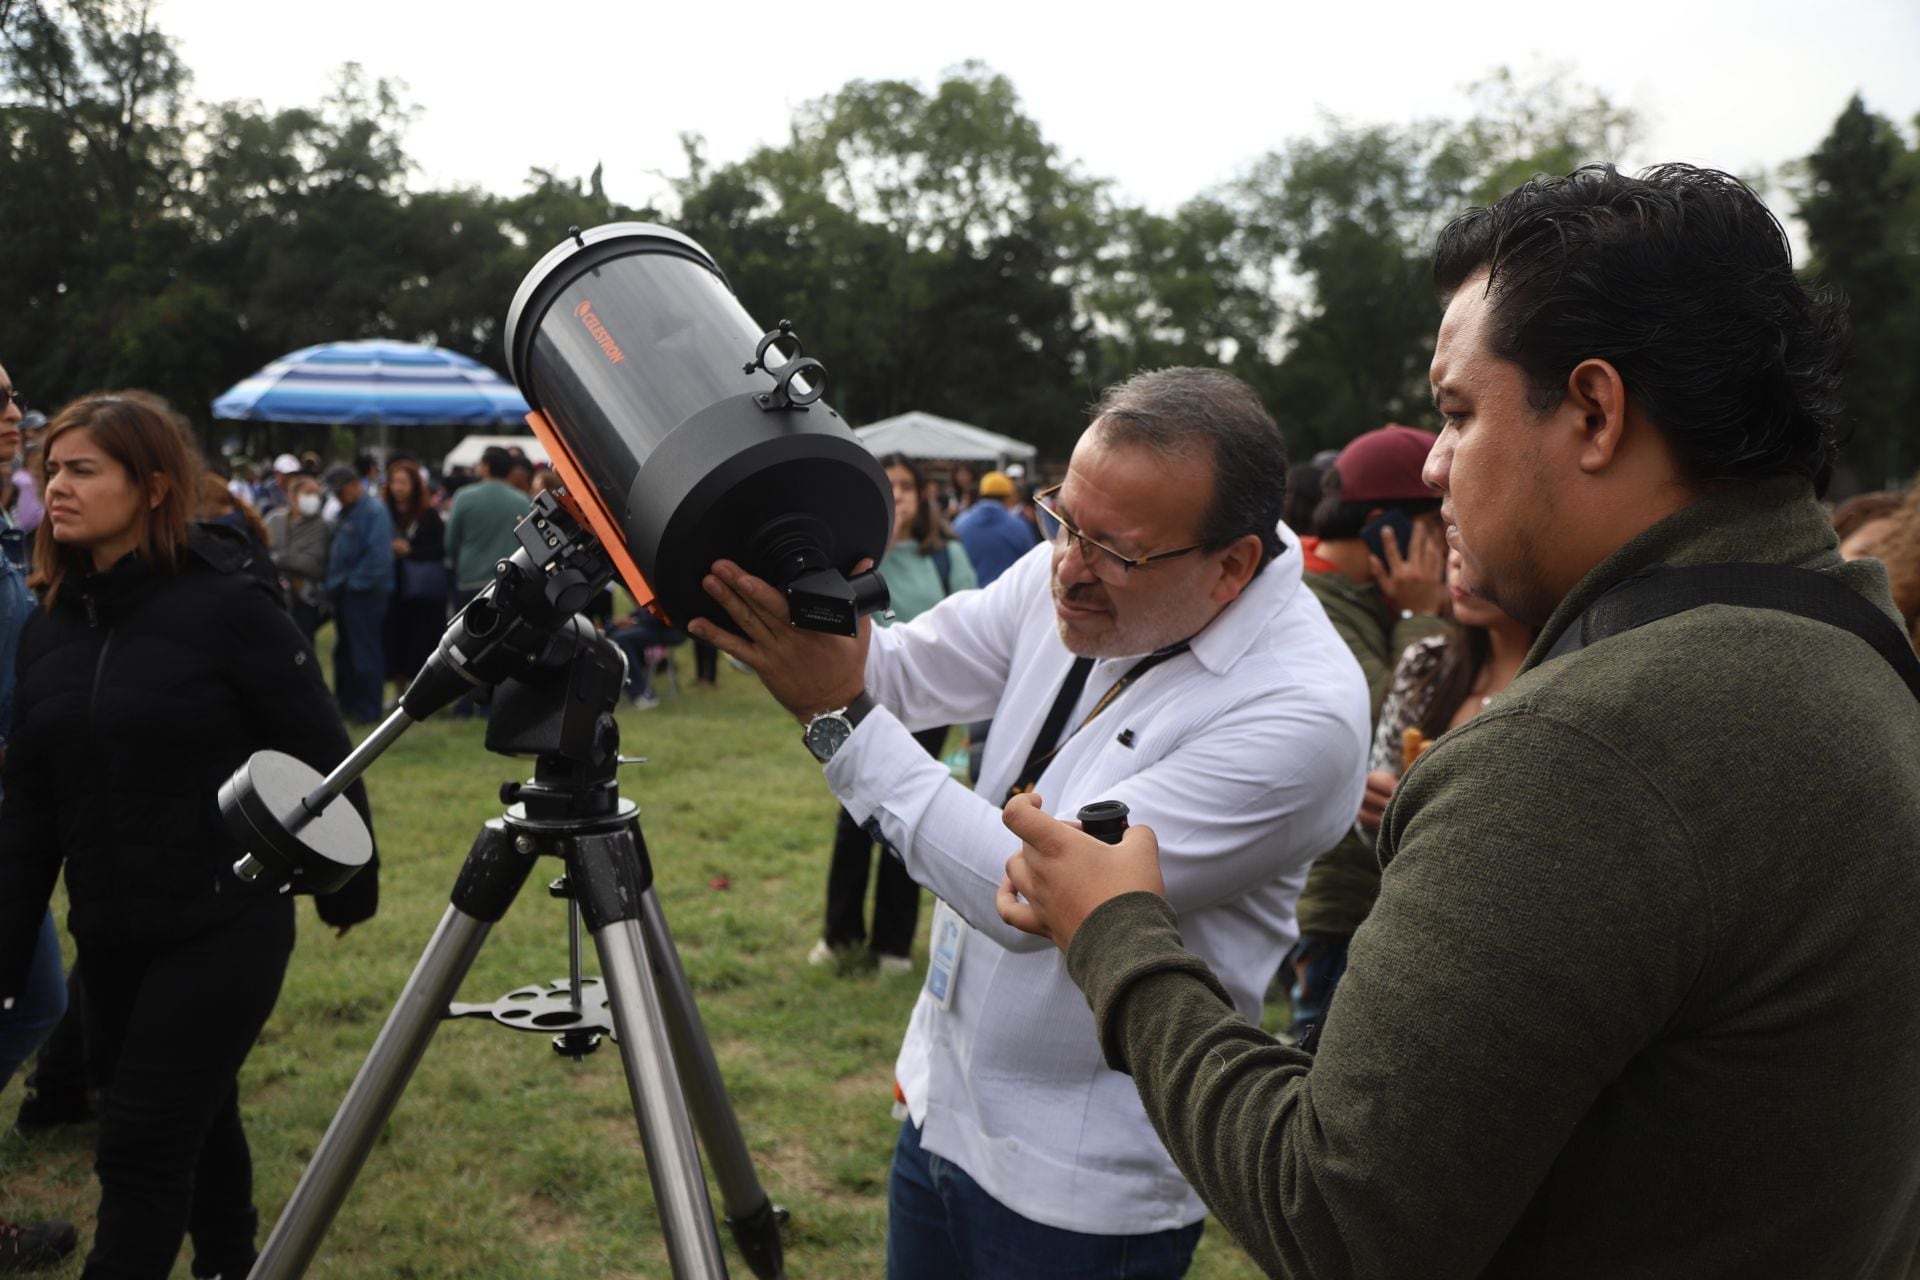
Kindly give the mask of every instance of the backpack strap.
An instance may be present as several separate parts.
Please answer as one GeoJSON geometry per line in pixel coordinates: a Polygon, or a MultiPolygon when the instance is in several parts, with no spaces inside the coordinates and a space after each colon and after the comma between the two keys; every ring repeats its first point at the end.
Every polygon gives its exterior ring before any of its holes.
{"type": "Polygon", "coordinates": [[[1806,617],[1851,632],[1874,648],[1900,675],[1916,699],[1920,699],[1920,657],[1907,637],[1882,610],[1831,576],[1791,565],[1737,563],[1688,566],[1655,566],[1621,582],[1599,597],[1553,644],[1546,661],[1634,628],[1708,604],[1771,609],[1806,617]]]}

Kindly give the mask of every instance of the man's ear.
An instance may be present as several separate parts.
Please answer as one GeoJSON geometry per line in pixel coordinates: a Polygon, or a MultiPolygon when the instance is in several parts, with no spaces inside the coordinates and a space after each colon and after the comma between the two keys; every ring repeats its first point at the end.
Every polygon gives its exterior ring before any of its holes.
{"type": "Polygon", "coordinates": [[[1221,574],[1211,594],[1215,602],[1223,605],[1231,602],[1243,591],[1260,566],[1264,548],[1262,541],[1257,535],[1247,533],[1226,548],[1221,561],[1221,574]]]}
{"type": "Polygon", "coordinates": [[[1617,369],[1608,361],[1594,358],[1582,361],[1569,373],[1562,411],[1577,415],[1577,427],[1583,436],[1577,457],[1581,469],[1589,473],[1601,472],[1613,465],[1623,445],[1627,428],[1628,404],[1624,383],[1617,369]]]}

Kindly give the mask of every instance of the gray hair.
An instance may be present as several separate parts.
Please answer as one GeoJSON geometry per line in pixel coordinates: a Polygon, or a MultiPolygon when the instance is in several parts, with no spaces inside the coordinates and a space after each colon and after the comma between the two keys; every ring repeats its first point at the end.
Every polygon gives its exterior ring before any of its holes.
{"type": "Polygon", "coordinates": [[[1091,409],[1093,423],[1113,442],[1141,445],[1168,457],[1192,458],[1207,450],[1213,466],[1214,493],[1199,525],[1199,535],[1206,550],[1218,550],[1251,533],[1262,540],[1262,567],[1283,549],[1277,530],[1285,503],[1287,460],[1282,433],[1251,386],[1218,368],[1176,367],[1142,373],[1107,389],[1091,409]]]}

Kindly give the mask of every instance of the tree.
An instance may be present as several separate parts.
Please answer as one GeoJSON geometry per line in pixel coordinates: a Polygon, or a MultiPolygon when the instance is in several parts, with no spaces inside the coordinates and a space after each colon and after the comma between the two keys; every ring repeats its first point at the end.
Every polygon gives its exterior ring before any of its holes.
{"type": "Polygon", "coordinates": [[[1259,161],[1223,195],[1241,227],[1242,257],[1272,297],[1279,324],[1257,338],[1273,362],[1250,373],[1281,421],[1297,456],[1334,446],[1388,421],[1414,422],[1428,416],[1427,371],[1438,314],[1431,286],[1431,252],[1437,234],[1449,219],[1539,173],[1562,174],[1583,163],[1617,158],[1637,134],[1634,117],[1597,94],[1551,80],[1525,86],[1504,70],[1470,92],[1477,110],[1466,121],[1356,126],[1330,121],[1324,139],[1297,139],[1259,161]]]}
{"type": "Polygon", "coordinates": [[[1846,455],[1873,487],[1902,483],[1920,460],[1920,426],[1913,420],[1920,393],[1915,351],[1920,351],[1920,154],[1894,123],[1869,111],[1856,94],[1799,173],[1800,212],[1812,251],[1810,271],[1848,295],[1854,338],[1845,377],[1850,423],[1855,433],[1846,455]]]}
{"type": "Polygon", "coordinates": [[[18,302],[0,317],[0,347],[15,377],[27,385],[72,391],[138,381],[177,399],[192,383],[200,354],[168,339],[202,315],[208,298],[176,269],[190,236],[175,199],[188,174],[184,151],[187,72],[169,41],[153,24],[148,0],[75,0],[60,6],[25,0],[0,24],[0,146],[9,180],[0,186],[0,243],[5,244],[9,286],[18,302]],[[147,364],[171,356],[181,364],[147,364]]]}
{"type": "Polygon", "coordinates": [[[717,257],[750,313],[766,325],[786,316],[830,371],[829,399],[855,423],[916,408],[977,422],[1064,453],[1080,427],[1090,371],[1086,325],[1072,288],[1098,241],[1092,212],[1100,207],[1102,187],[1074,173],[1025,114],[1009,81],[968,63],[930,92],[902,81],[858,82],[800,109],[785,145],[763,148],[736,164],[709,169],[690,139],[688,177],[678,185],[681,225],[717,257]]]}

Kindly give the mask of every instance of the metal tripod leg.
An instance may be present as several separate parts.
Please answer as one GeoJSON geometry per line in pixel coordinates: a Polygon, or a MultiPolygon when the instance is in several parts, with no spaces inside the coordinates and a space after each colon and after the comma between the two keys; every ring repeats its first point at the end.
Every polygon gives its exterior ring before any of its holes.
{"type": "Polygon", "coordinates": [[[779,1280],[785,1276],[779,1214],[759,1181],[677,951],[656,895],[650,887],[641,900],[641,920],[649,957],[658,982],[665,1023],[679,1075],[697,1132],[721,1192],[726,1220],[738,1248],[757,1278],[779,1280]]]}
{"type": "Polygon", "coordinates": [[[449,906],[275,1226],[250,1274],[251,1280],[290,1280],[303,1275],[359,1172],[486,937],[516,893],[533,861],[516,853],[501,821],[489,822],[474,843],[449,906]]]}
{"type": "Polygon", "coordinates": [[[616,832],[566,836],[569,877],[598,952],[623,1063],[673,1273],[677,1280],[724,1280],[727,1273],[701,1165],[651,964],[640,908],[649,891],[637,826],[631,822],[616,832]]]}

